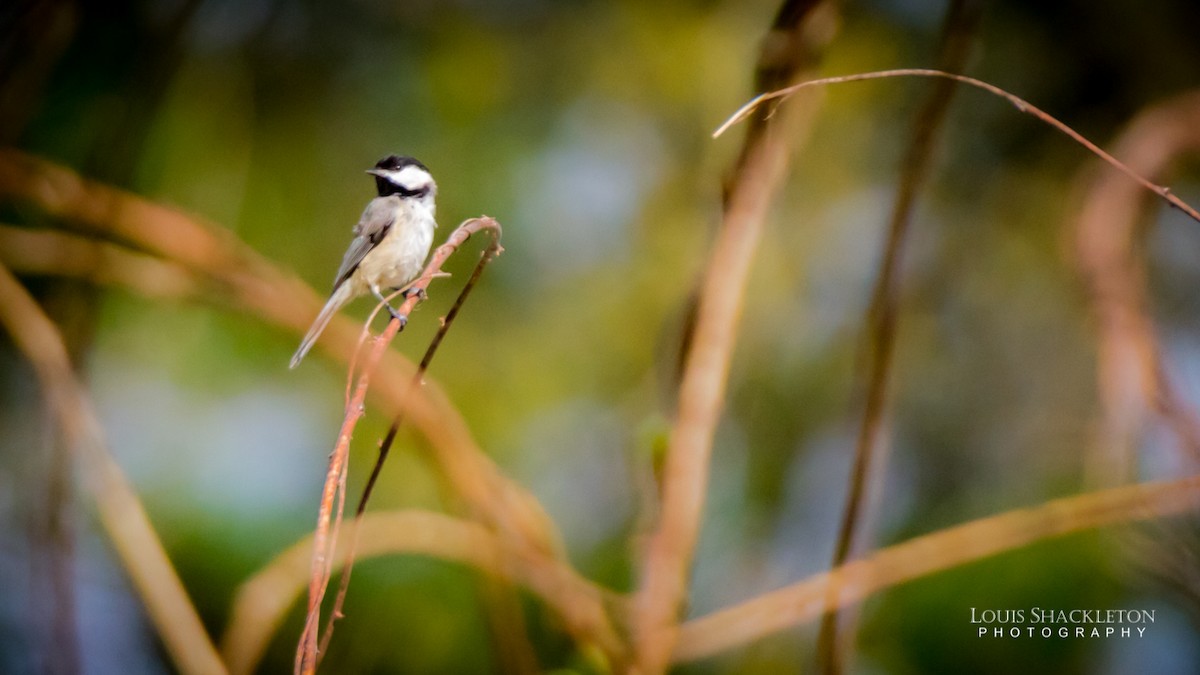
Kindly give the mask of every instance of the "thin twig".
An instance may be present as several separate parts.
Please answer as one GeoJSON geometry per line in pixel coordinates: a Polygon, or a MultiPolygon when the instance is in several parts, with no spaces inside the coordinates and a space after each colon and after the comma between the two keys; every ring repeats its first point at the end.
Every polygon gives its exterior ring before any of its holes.
{"type": "Polygon", "coordinates": [[[931,77],[951,79],[983,90],[1008,100],[1019,112],[1027,113],[1052,126],[1133,180],[1194,220],[1200,223],[1200,213],[1175,195],[1168,187],[1156,184],[1139,174],[1061,121],[1025,100],[994,85],[971,77],[932,69],[917,69],[913,68],[879,71],[810,80],[782,89],[757,96],[744,105],[722,124],[713,134],[714,138],[719,137],[731,126],[743,120],[765,102],[783,99],[803,89],[843,83],[898,77],[931,77]]]}
{"type": "MultiPolygon", "coordinates": [[[[955,81],[938,79],[913,121],[909,145],[904,155],[897,194],[890,217],[883,257],[873,290],[865,322],[869,329],[866,372],[867,384],[844,511],[830,568],[839,567],[861,547],[860,527],[869,517],[869,484],[884,473],[885,453],[879,438],[885,413],[895,342],[902,251],[911,222],[917,195],[928,174],[937,133],[944,119],[955,90],[955,81]]],[[[960,71],[966,63],[975,29],[982,12],[982,2],[977,0],[953,0],[949,5],[943,26],[938,60],[939,70],[960,71]]],[[[845,672],[847,655],[854,631],[852,614],[839,640],[839,612],[833,609],[822,620],[817,643],[818,662],[829,675],[845,672]]],[[[838,588],[831,585],[830,592],[836,595],[838,588]]]]}
{"type": "Polygon", "coordinates": [[[1200,508],[1200,476],[1171,481],[1145,483],[1082,494],[971,521],[879,550],[872,555],[686,623],[674,656],[675,663],[689,662],[715,655],[815,619],[831,609],[828,588],[835,584],[844,589],[836,598],[836,607],[858,602],[877,592],[925,576],[1056,537],[1093,528],[1166,516],[1200,508]]]}
{"type": "MultiPolygon", "coordinates": [[[[394,317],[380,336],[375,339],[371,349],[363,362],[361,373],[349,404],[331,456],[321,499],[315,533],[307,613],[304,627],[296,650],[295,673],[314,674],[317,664],[318,634],[321,604],[334,564],[332,548],[336,541],[331,535],[334,498],[348,459],[350,440],[357,423],[364,413],[366,394],[375,368],[390,343],[402,328],[402,322],[394,317]]],[[[424,292],[433,278],[441,273],[442,264],[474,233],[483,229],[499,229],[499,224],[493,219],[484,217],[467,220],[452,232],[444,243],[434,251],[422,274],[409,288],[418,292],[410,292],[397,310],[398,315],[406,319],[425,296],[424,292]]]]}
{"type": "MultiPolygon", "coordinates": [[[[403,419],[403,410],[397,412],[380,446],[378,456],[358,503],[352,528],[352,533],[334,606],[328,618],[319,651],[324,654],[332,637],[335,621],[343,616],[342,611],[354,565],[355,551],[357,545],[361,521],[374,488],[391,448],[403,419]]],[[[488,264],[503,251],[500,241],[502,230],[498,224],[487,231],[492,235],[491,244],[484,250],[471,275],[461,290],[450,310],[442,320],[421,361],[409,385],[411,395],[419,388],[432,360],[458,313],[488,264]]],[[[373,313],[364,326],[370,326],[373,313]]]]}
{"type": "Polygon", "coordinates": [[[7,268],[0,266],[0,322],[12,336],[17,347],[31,362],[40,381],[47,406],[58,419],[67,441],[78,453],[85,485],[95,500],[100,520],[145,606],[153,624],[177,667],[184,673],[224,673],[225,669],[136,494],[106,447],[101,426],[89,398],[73,372],[59,331],[7,268]]]}

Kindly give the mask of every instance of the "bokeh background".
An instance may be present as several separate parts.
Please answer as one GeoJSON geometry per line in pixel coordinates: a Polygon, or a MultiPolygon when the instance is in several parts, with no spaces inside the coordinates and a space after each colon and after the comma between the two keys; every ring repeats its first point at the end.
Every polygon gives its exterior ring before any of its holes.
{"type": "MultiPolygon", "coordinates": [[[[684,307],[720,216],[720,181],[738,149],[739,130],[713,141],[711,130],[750,96],[753,63],[777,1],[429,1],[113,0],[105,2],[13,1],[0,10],[0,141],[227,226],[252,247],[325,292],[373,184],[362,171],[391,151],[420,157],[439,180],[439,239],[464,218],[487,213],[504,224],[506,253],[490,267],[431,369],[498,464],[540,498],[563,532],[572,562],[587,576],[621,591],[633,588],[652,460],[667,426],[684,307]]],[[[888,462],[878,490],[874,540],[881,544],[1081,490],[1098,416],[1095,332],[1064,232],[1079,203],[1078,178],[1097,161],[1060,134],[974,89],[955,98],[906,252],[888,462]]],[[[910,121],[930,82],[891,80],[833,87],[774,211],[753,273],[714,464],[689,616],[712,611],[828,567],[854,444],[865,314],[910,121]]],[[[344,369],[316,355],[294,372],[285,367],[298,338],[211,305],[165,303],[59,279],[24,280],[65,330],[119,461],[132,478],[210,632],[220,635],[237,585],[312,527],[327,455],[340,422],[344,369]]],[[[1200,654],[1195,590],[1163,583],[1123,535],[1105,531],[1062,538],[888,591],[864,605],[855,672],[1194,673],[1200,654]],[[969,608],[1154,608],[1158,620],[1143,639],[981,641],[969,624],[969,608]]],[[[5,337],[0,341],[0,673],[52,672],[56,651],[76,650],[86,673],[161,673],[172,669],[83,497],[54,492],[54,424],[40,407],[36,380],[5,337]],[[51,583],[64,572],[70,580],[75,644],[55,638],[51,583]]],[[[1142,108],[1200,85],[1200,4],[1014,0],[987,5],[968,72],[1022,95],[1103,145],[1142,108]]],[[[394,558],[360,564],[326,670],[347,673],[498,672],[473,573],[432,559],[394,558]]],[[[1188,402],[1200,403],[1200,225],[1162,209],[1148,227],[1151,293],[1171,376],[1188,402]]],[[[867,0],[843,3],[840,31],[822,65],[827,74],[932,64],[945,1],[867,0]]],[[[815,628],[795,629],[681,671],[788,673],[812,663],[815,628]]],[[[419,457],[421,438],[403,432],[372,506],[441,508],[436,481],[419,457]]],[[[394,346],[417,358],[473,261],[460,255],[394,346]]],[[[525,619],[543,669],[588,667],[550,615],[528,599],[525,619]]],[[[1140,442],[1138,476],[1163,479],[1189,471],[1169,435],[1151,430],[1140,442]]],[[[388,420],[371,410],[355,436],[350,493],[357,496],[388,420]]],[[[261,672],[289,669],[301,618],[297,607],[274,641],[261,672]]],[[[30,227],[63,227],[17,204],[0,204],[2,221],[30,227]]],[[[1170,550],[1195,550],[1195,532],[1167,523],[1153,532],[1170,550]]],[[[1200,202],[1200,171],[1184,165],[1171,184],[1190,203],[1200,202]]]]}

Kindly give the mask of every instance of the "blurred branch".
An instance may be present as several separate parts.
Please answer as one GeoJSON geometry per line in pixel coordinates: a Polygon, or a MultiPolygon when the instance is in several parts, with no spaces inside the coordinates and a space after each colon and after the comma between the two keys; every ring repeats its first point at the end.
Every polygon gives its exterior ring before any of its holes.
{"type": "Polygon", "coordinates": [[[40,380],[47,406],[58,418],[65,436],[78,453],[84,481],[96,502],[100,520],[140,596],[157,631],[177,667],[184,673],[224,673],[225,669],[146,514],[135,493],[106,448],[100,423],[83,388],[75,377],[59,332],[7,268],[0,267],[0,321],[12,336],[17,347],[31,362],[40,380]]]}
{"type": "MultiPolygon", "coordinates": [[[[749,130],[743,150],[727,186],[723,220],[704,273],[679,394],[679,403],[665,461],[659,522],[648,543],[633,618],[636,673],[654,675],[665,670],[678,635],[678,615],[685,598],[704,505],[714,433],[721,413],[730,363],[749,272],[772,197],[785,176],[789,158],[799,138],[810,128],[816,105],[810,100],[806,105],[784,108],[781,115],[749,130]]],[[[831,40],[836,28],[835,2],[788,0],[782,4],[773,27],[763,42],[757,76],[760,81],[795,81],[813,67],[811,55],[819,52],[831,40]]]]}
{"type": "Polygon", "coordinates": [[[1141,581],[1149,577],[1151,587],[1170,599],[1172,606],[1186,611],[1194,629],[1200,628],[1200,520],[1195,517],[1185,517],[1169,523],[1133,529],[1118,544],[1132,564],[1132,573],[1141,581]]]}
{"type": "Polygon", "coordinates": [[[753,113],[764,103],[775,100],[780,101],[803,89],[842,83],[897,77],[932,77],[949,79],[981,89],[1007,100],[1020,112],[1027,113],[1052,126],[1133,180],[1194,220],[1200,223],[1200,213],[1171,192],[1170,188],[1153,183],[1102,149],[1062,122],[1027,101],[996,86],[971,77],[929,69],[896,69],[809,80],[780,90],[759,95],[744,105],[720,126],[713,134],[714,138],[720,136],[730,127],[742,121],[753,113]]]}
{"type": "Polygon", "coordinates": [[[7,4],[0,16],[0,92],[0,143],[14,143],[18,141],[44,101],[43,97],[52,73],[75,37],[80,22],[81,8],[74,3],[56,2],[13,2],[7,4]]]}
{"type": "MultiPolygon", "coordinates": [[[[918,192],[926,180],[935,146],[935,138],[944,120],[957,83],[952,80],[938,79],[912,122],[910,140],[903,159],[897,194],[890,217],[883,257],[873,290],[865,322],[869,333],[866,373],[867,383],[848,491],[831,567],[837,568],[866,544],[860,540],[859,526],[869,517],[869,485],[884,472],[885,450],[880,447],[880,430],[884,419],[895,344],[901,258],[918,192]]],[[[983,8],[983,0],[951,0],[943,24],[937,61],[939,70],[958,71],[964,69],[983,8]]],[[[839,641],[839,613],[834,609],[823,618],[817,643],[818,660],[827,674],[846,671],[845,655],[855,630],[848,627],[839,641]]],[[[835,595],[839,589],[831,584],[830,593],[835,595]]]]}
{"type": "MultiPolygon", "coordinates": [[[[1146,292],[1145,261],[1137,246],[1146,205],[1139,190],[1115,171],[1089,172],[1088,188],[1075,224],[1074,251],[1088,290],[1099,333],[1098,382],[1104,414],[1104,427],[1100,440],[1102,459],[1090,467],[1094,480],[1102,485],[1128,480],[1133,469],[1133,443],[1148,411],[1157,410],[1193,458],[1200,458],[1200,423],[1167,378],[1146,292]]],[[[1164,174],[1179,156],[1200,151],[1200,93],[1189,93],[1149,109],[1138,116],[1116,142],[1114,154],[1123,158],[1133,172],[1156,177],[1164,174]]]]}
{"type": "Polygon", "coordinates": [[[71,277],[102,286],[118,286],[154,299],[189,299],[202,297],[205,291],[202,278],[178,265],[117,245],[51,230],[36,230],[0,225],[0,262],[21,275],[49,275],[71,277]]]}
{"type": "Polygon", "coordinates": [[[47,214],[84,231],[133,243],[149,252],[216,276],[239,274],[246,265],[267,266],[266,262],[227,231],[171,208],[154,203],[122,190],[82,178],[72,170],[13,149],[0,149],[0,197],[33,204],[47,214]]]}
{"type": "MultiPolygon", "coordinates": [[[[753,76],[754,90],[760,92],[773,91],[790,85],[815,73],[825,49],[836,31],[838,3],[819,0],[784,0],[777,11],[770,28],[759,45],[759,53],[753,76]]],[[[770,115],[765,113],[751,117],[737,158],[728,177],[725,194],[727,207],[730,194],[753,151],[760,142],[769,125],[770,115]]]]}
{"type": "Polygon", "coordinates": [[[314,539],[307,617],[296,655],[296,673],[314,673],[317,665],[318,632],[321,605],[333,566],[333,547],[336,543],[336,532],[331,536],[331,528],[340,524],[341,507],[335,523],[332,514],[335,496],[340,492],[344,496],[344,484],[349,458],[349,446],[353,431],[365,411],[365,399],[371,378],[382,355],[404,325],[412,311],[426,296],[426,290],[434,277],[443,275],[442,265],[474,233],[485,229],[493,235],[492,243],[483,253],[485,260],[497,255],[504,249],[500,246],[501,226],[493,219],[485,217],[467,220],[452,232],[444,243],[435,250],[421,275],[409,287],[409,292],[397,310],[399,318],[393,317],[382,334],[374,340],[362,367],[353,395],[346,405],[345,417],[329,462],[314,539]]]}
{"type": "Polygon", "coordinates": [[[1200,507],[1200,476],[1171,481],[1146,483],[1081,494],[972,521],[882,549],[872,555],[684,624],[674,661],[687,662],[711,656],[817,618],[834,607],[858,602],[878,591],[925,576],[1062,535],[1103,526],[1177,514],[1200,507]],[[827,591],[832,584],[844,589],[835,599],[827,591]]]}
{"type": "MultiPolygon", "coordinates": [[[[608,620],[599,614],[603,605],[620,603],[618,597],[583,578],[568,566],[544,556],[530,555],[490,532],[483,526],[445,515],[426,511],[407,510],[366,514],[361,523],[362,536],[358,551],[359,557],[368,558],[391,554],[413,554],[430,556],[471,566],[485,573],[525,587],[569,624],[578,625],[599,624],[608,620]]],[[[240,587],[233,604],[230,619],[221,642],[224,656],[233,675],[253,672],[273,635],[308,580],[313,540],[307,537],[286,550],[240,587]]],[[[348,533],[339,539],[337,549],[340,554],[346,550],[350,537],[348,533]]],[[[608,648],[617,649],[616,635],[608,635],[608,648]]],[[[338,554],[333,559],[342,560],[344,555],[338,554]]]]}

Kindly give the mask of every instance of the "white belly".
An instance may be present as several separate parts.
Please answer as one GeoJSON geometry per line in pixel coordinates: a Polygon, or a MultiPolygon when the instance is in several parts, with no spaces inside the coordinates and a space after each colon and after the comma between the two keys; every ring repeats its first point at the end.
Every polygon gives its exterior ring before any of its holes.
{"type": "Polygon", "coordinates": [[[432,244],[435,222],[431,212],[417,204],[402,203],[398,209],[394,223],[382,241],[363,258],[353,275],[368,287],[383,290],[402,287],[414,279],[421,272],[432,244]]]}

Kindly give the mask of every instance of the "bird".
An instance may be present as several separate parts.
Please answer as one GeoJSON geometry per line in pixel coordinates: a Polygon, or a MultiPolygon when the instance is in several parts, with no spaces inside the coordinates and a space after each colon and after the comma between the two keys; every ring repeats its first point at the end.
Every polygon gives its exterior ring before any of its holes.
{"type": "Polygon", "coordinates": [[[414,157],[393,154],[383,158],[365,172],[374,175],[378,194],[367,205],[353,231],[354,235],[335,278],[332,293],[291,359],[290,368],[296,368],[338,310],[351,301],[369,293],[382,301],[392,316],[403,323],[404,319],[387,301],[383,294],[384,289],[402,289],[420,274],[431,247],[436,226],[435,211],[436,184],[428,168],[414,157]]]}

